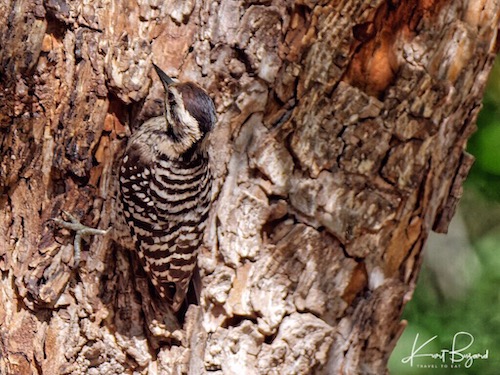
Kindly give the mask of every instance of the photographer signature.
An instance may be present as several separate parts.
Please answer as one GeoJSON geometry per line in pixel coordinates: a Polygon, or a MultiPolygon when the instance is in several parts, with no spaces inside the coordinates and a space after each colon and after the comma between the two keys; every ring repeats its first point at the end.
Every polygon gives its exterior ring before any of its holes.
{"type": "Polygon", "coordinates": [[[417,343],[419,338],[419,334],[417,334],[413,343],[411,354],[409,356],[402,359],[402,363],[409,363],[412,367],[415,358],[429,357],[433,359],[437,359],[444,363],[448,360],[453,364],[464,362],[464,368],[470,368],[476,359],[481,359],[485,360],[488,359],[489,350],[487,350],[483,353],[475,353],[465,352],[474,342],[474,336],[467,332],[457,332],[453,337],[451,349],[442,349],[435,353],[421,353],[426,346],[438,337],[437,335],[426,341],[417,348],[417,343]],[[460,339],[460,343],[466,340],[464,346],[459,347],[457,343],[460,339]]]}

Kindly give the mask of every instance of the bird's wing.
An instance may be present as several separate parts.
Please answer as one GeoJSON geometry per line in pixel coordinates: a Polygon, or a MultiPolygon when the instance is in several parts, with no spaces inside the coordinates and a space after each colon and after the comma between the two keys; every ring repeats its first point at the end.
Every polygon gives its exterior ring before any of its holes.
{"type": "MultiPolygon", "coordinates": [[[[196,226],[200,219],[200,215],[197,211],[195,196],[199,193],[196,188],[187,188],[185,193],[182,189],[177,189],[179,182],[172,183],[170,179],[175,177],[166,175],[169,168],[165,159],[152,161],[143,159],[139,146],[131,146],[127,151],[122,163],[120,177],[120,189],[123,208],[123,214],[135,243],[137,252],[144,268],[161,297],[166,298],[171,303],[174,310],[180,308],[189,285],[189,281],[196,263],[196,255],[201,238],[199,230],[196,226]]],[[[188,176],[181,176],[189,181],[188,176]]]]}
{"type": "Polygon", "coordinates": [[[127,151],[123,159],[120,171],[120,189],[124,218],[127,223],[139,257],[143,267],[150,277],[153,284],[161,296],[171,302],[175,293],[175,285],[169,274],[169,262],[171,254],[168,243],[164,241],[165,235],[168,231],[168,223],[158,208],[159,198],[154,187],[154,175],[157,164],[143,158],[139,148],[132,146],[127,151]]]}

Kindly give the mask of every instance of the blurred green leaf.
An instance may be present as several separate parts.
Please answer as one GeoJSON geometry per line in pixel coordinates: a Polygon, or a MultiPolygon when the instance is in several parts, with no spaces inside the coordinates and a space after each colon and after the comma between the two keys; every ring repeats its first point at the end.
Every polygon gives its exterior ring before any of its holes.
{"type": "Polygon", "coordinates": [[[467,181],[467,185],[472,186],[490,199],[500,202],[500,59],[497,59],[491,72],[483,101],[483,107],[478,117],[477,123],[478,129],[468,142],[468,151],[475,156],[476,161],[470,173],[467,181]]]}
{"type": "Polygon", "coordinates": [[[490,112],[489,115],[492,117],[488,123],[482,126],[476,138],[476,147],[475,155],[477,159],[477,165],[485,171],[498,176],[500,175],[500,118],[494,117],[494,113],[490,112]]]}

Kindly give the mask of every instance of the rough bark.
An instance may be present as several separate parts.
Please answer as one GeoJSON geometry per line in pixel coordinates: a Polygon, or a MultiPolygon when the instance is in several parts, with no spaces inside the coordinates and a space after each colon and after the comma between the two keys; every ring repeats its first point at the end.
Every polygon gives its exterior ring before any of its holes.
{"type": "Polygon", "coordinates": [[[163,1],[1,0],[0,11],[1,110],[0,115],[0,271],[0,373],[5,374],[383,374],[387,360],[404,326],[399,320],[404,304],[410,299],[420,267],[422,247],[431,229],[446,231],[473,159],[463,150],[474,129],[484,85],[497,49],[498,0],[419,1],[347,0],[339,1],[273,0],[163,1]],[[163,321],[145,278],[132,255],[102,237],[89,240],[80,269],[72,271],[72,234],[54,227],[49,221],[66,209],[88,225],[105,228],[112,224],[117,162],[128,135],[145,119],[160,113],[161,85],[150,70],[152,61],[180,80],[194,80],[211,92],[219,113],[218,128],[212,139],[217,201],[199,264],[203,289],[199,307],[192,304],[182,325],[163,321]]]}

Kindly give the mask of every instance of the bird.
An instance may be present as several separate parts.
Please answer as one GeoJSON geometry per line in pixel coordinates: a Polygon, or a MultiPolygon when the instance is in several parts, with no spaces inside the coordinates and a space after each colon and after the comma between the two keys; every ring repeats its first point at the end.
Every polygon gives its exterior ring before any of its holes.
{"type": "Polygon", "coordinates": [[[180,309],[184,301],[195,268],[212,202],[212,175],[208,147],[209,135],[215,127],[217,120],[215,105],[207,92],[194,82],[176,82],[157,66],[152,64],[164,88],[163,115],[146,120],[129,138],[118,170],[118,189],[115,208],[115,221],[110,229],[106,231],[85,227],[69,214],[71,222],[55,220],[61,225],[77,231],[75,238],[75,252],[81,250],[76,241],[89,234],[105,234],[111,232],[115,241],[136,252],[142,266],[160,297],[168,302],[175,313],[180,309]]]}

